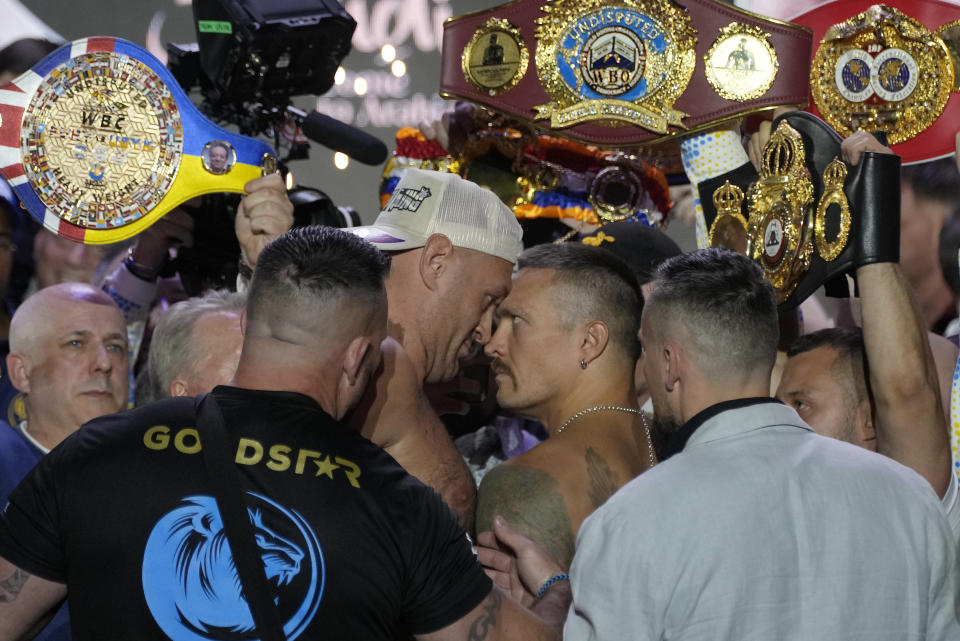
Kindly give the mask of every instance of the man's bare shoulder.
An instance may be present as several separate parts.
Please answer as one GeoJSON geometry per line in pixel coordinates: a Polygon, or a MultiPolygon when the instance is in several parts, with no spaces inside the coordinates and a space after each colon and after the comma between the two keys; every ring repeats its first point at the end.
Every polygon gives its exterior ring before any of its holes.
{"type": "Polygon", "coordinates": [[[425,418],[423,394],[413,362],[401,344],[390,336],[381,343],[382,362],[350,419],[351,424],[370,440],[386,448],[402,435],[403,426],[415,424],[425,418]]]}
{"type": "Polygon", "coordinates": [[[571,484],[571,470],[578,469],[583,466],[585,449],[582,443],[549,438],[529,450],[504,461],[500,466],[518,466],[540,470],[558,479],[562,487],[571,484]]]}
{"type": "Polygon", "coordinates": [[[524,535],[546,546],[564,567],[569,567],[575,544],[575,531],[568,512],[564,489],[560,481],[562,477],[535,465],[527,465],[525,461],[533,461],[534,457],[522,455],[496,467],[485,475],[479,488],[477,507],[477,532],[491,529],[494,516],[502,516],[524,535]]]}

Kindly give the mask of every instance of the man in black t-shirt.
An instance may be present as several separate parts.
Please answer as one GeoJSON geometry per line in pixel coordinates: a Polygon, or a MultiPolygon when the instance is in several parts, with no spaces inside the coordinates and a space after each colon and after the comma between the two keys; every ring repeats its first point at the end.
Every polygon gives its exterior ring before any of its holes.
{"type": "MultiPolygon", "coordinates": [[[[386,300],[383,285],[389,261],[365,241],[336,229],[313,227],[290,231],[263,250],[252,282],[244,324],[244,345],[233,387],[218,387],[212,394],[224,417],[228,452],[239,474],[237,491],[245,506],[272,601],[286,638],[390,639],[409,634],[428,639],[498,639],[510,633],[525,638],[552,638],[557,633],[492,586],[477,563],[467,536],[437,494],[408,475],[388,454],[338,422],[359,397],[380,362],[380,344],[386,333],[386,300]]],[[[210,480],[197,423],[198,398],[178,398],[92,421],[49,454],[13,493],[0,519],[0,640],[19,638],[68,592],[76,639],[201,640],[260,638],[227,539],[210,480]]],[[[544,603],[558,593],[551,587],[544,603]]]]}

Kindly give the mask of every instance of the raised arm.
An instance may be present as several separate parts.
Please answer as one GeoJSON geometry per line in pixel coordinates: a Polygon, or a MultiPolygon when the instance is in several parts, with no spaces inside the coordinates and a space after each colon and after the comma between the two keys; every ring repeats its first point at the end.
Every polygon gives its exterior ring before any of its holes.
{"type": "MultiPolygon", "coordinates": [[[[899,264],[895,263],[875,263],[860,267],[856,272],[861,300],[863,336],[875,411],[878,451],[913,469],[926,478],[941,498],[945,492],[950,475],[950,446],[940,396],[937,368],[930,348],[925,325],[918,312],[899,264]]],[[[857,132],[843,142],[842,150],[846,161],[856,165],[863,151],[891,153],[866,132],[857,132]]]]}

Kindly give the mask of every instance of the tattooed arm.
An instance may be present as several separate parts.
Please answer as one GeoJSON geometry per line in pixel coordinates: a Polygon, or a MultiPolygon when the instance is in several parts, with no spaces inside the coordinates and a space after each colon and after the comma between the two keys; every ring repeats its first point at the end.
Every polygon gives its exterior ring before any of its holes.
{"type": "Polygon", "coordinates": [[[575,548],[575,537],[569,514],[557,480],[545,471],[519,465],[501,465],[488,472],[484,477],[479,490],[477,513],[477,532],[491,530],[494,517],[499,515],[505,518],[516,531],[545,546],[564,568],[569,568],[575,548]]]}
{"type": "Polygon", "coordinates": [[[0,641],[11,641],[22,638],[31,638],[28,633],[38,631],[38,625],[66,596],[66,586],[32,576],[0,556],[0,641]]]}
{"type": "Polygon", "coordinates": [[[505,595],[497,587],[493,587],[486,599],[467,615],[450,626],[429,634],[416,636],[423,641],[492,641],[522,639],[526,641],[559,641],[561,637],[561,628],[549,624],[511,598],[505,595]]]}

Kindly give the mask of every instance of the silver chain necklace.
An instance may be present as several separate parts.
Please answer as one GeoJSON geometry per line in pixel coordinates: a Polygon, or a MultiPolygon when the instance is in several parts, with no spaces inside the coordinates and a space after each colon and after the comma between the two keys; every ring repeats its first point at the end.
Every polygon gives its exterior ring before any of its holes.
{"type": "Polygon", "coordinates": [[[599,411],[617,411],[630,413],[639,415],[642,421],[648,443],[648,449],[650,464],[650,468],[656,464],[650,429],[645,414],[640,410],[632,408],[610,405],[599,405],[586,408],[577,412],[564,422],[558,429],[556,433],[558,435],[563,432],[566,427],[580,418],[588,414],[599,411]]]}

